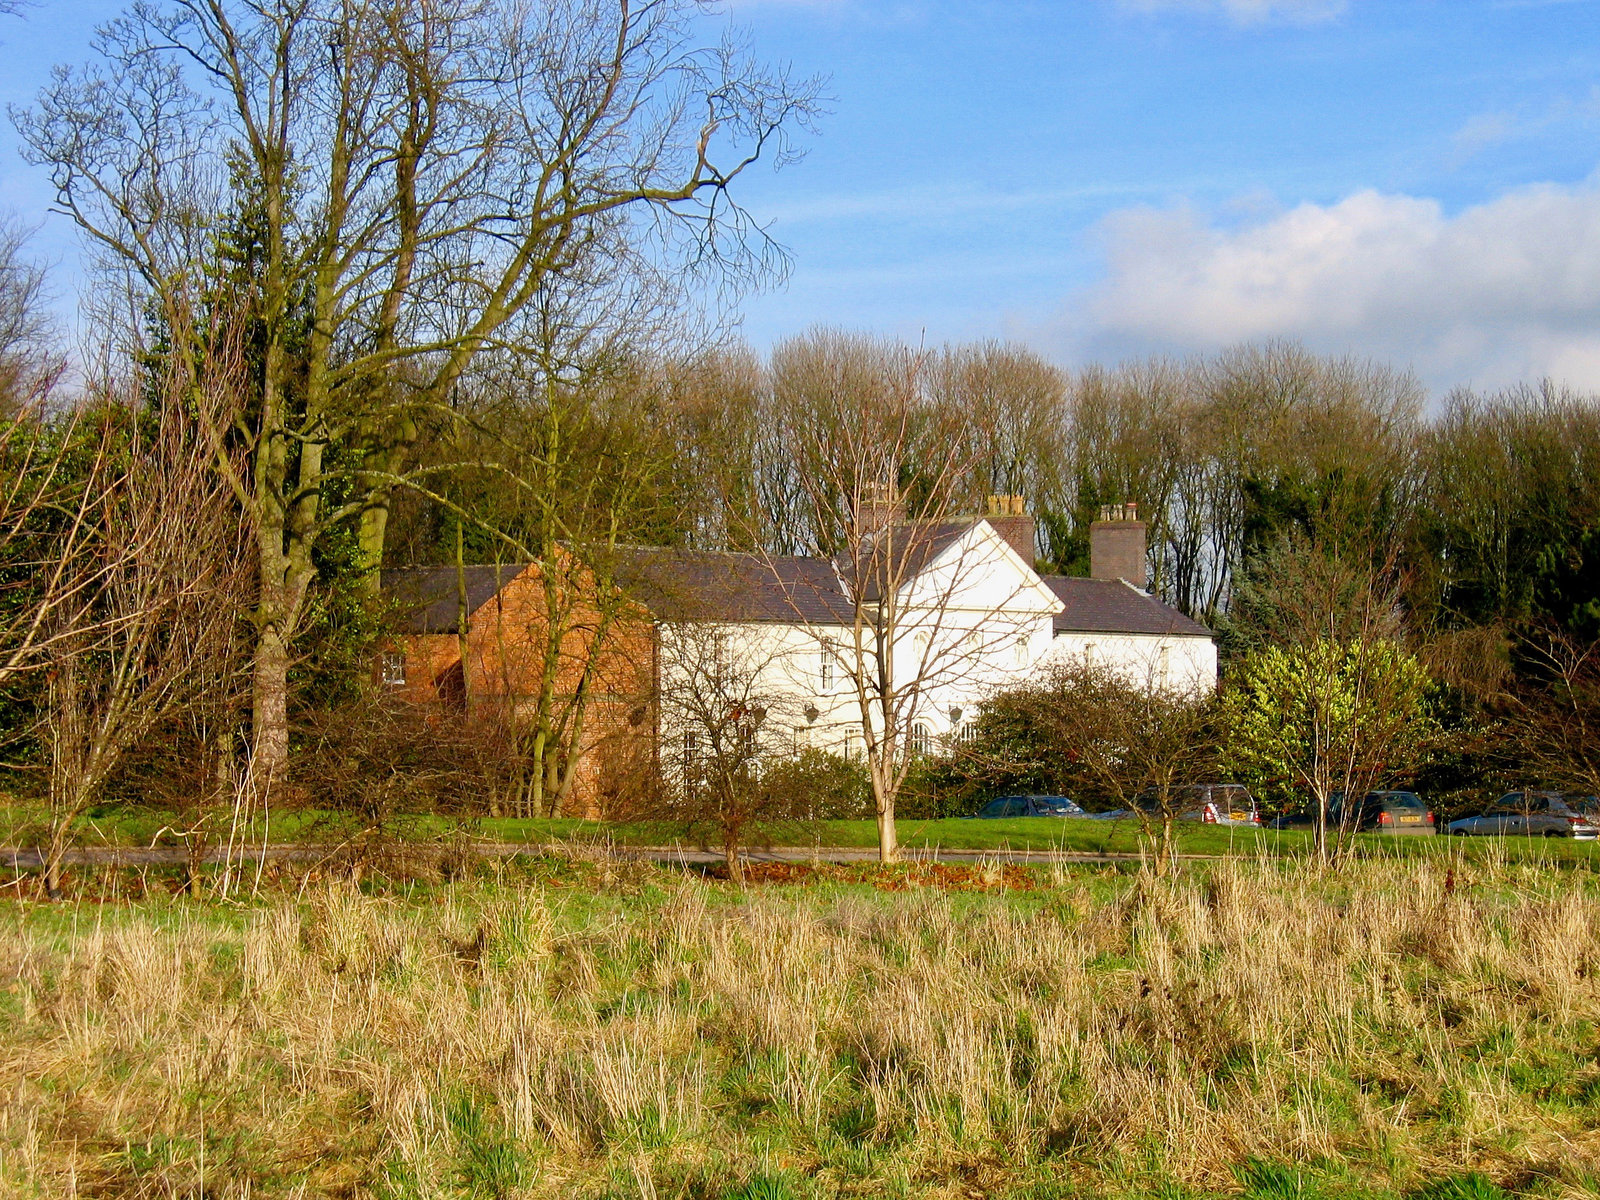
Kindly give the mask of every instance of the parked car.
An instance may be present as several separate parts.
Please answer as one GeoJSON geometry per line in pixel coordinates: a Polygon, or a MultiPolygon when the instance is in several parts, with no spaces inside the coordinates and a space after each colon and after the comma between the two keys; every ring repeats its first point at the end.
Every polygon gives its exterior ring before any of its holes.
{"type": "Polygon", "coordinates": [[[1447,826],[1448,833],[1457,836],[1518,836],[1569,837],[1581,840],[1595,840],[1600,834],[1593,807],[1594,797],[1579,795],[1567,795],[1552,791],[1521,791],[1503,795],[1482,814],[1458,819],[1447,826]]]}
{"type": "MultiPolygon", "coordinates": [[[[1200,784],[1184,786],[1173,790],[1169,805],[1175,819],[1213,824],[1259,826],[1261,822],[1256,801],[1246,786],[1241,784],[1200,784]]],[[[1143,815],[1159,816],[1162,808],[1159,797],[1152,789],[1136,796],[1133,809],[1118,810],[1099,815],[1108,820],[1143,815]]]]}
{"type": "MultiPolygon", "coordinates": [[[[1335,792],[1329,799],[1328,820],[1330,829],[1341,829],[1356,832],[1374,832],[1404,834],[1431,835],[1436,832],[1434,815],[1416,793],[1400,790],[1375,790],[1364,793],[1358,805],[1346,806],[1343,792],[1335,792]]],[[[1308,807],[1274,818],[1271,828],[1282,829],[1315,827],[1315,812],[1308,807]]]]}
{"type": "Polygon", "coordinates": [[[1084,817],[1088,815],[1083,809],[1068,797],[1056,795],[1041,795],[1030,794],[996,797],[972,816],[976,818],[1008,818],[1037,816],[1063,818],[1084,817]]]}

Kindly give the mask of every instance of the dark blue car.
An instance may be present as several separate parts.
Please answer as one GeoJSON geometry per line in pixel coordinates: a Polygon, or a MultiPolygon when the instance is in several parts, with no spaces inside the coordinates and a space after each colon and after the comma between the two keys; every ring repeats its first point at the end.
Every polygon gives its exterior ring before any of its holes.
{"type": "Polygon", "coordinates": [[[1001,796],[992,800],[973,816],[977,818],[1008,818],[1036,816],[1066,818],[1087,816],[1084,810],[1068,797],[1056,795],[1030,795],[1001,796]]]}

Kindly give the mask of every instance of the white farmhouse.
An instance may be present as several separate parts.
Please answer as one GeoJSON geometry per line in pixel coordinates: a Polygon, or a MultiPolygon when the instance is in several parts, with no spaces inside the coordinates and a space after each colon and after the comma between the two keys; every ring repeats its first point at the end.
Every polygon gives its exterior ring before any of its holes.
{"type": "Polygon", "coordinates": [[[996,690],[1022,682],[1052,661],[1072,657],[1112,668],[1152,685],[1190,689],[1215,685],[1216,654],[1211,632],[1145,592],[1144,527],[1129,506],[1102,514],[1091,535],[1091,578],[1040,576],[1034,569],[1034,524],[1015,497],[996,497],[987,515],[940,523],[886,522],[852,560],[638,548],[625,553],[618,580],[649,609],[656,621],[660,734],[665,752],[694,756],[698,732],[682,713],[696,705],[733,706],[750,713],[761,743],[775,750],[811,747],[854,756],[890,727],[897,743],[923,752],[969,731],[979,701],[996,690]]]}

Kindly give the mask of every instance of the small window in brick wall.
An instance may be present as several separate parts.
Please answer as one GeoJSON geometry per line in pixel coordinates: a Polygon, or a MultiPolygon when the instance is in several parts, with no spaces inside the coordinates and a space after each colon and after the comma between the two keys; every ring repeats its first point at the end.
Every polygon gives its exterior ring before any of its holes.
{"type": "Polygon", "coordinates": [[[380,677],[383,684],[397,687],[406,685],[406,656],[399,652],[384,652],[380,659],[380,677]]]}

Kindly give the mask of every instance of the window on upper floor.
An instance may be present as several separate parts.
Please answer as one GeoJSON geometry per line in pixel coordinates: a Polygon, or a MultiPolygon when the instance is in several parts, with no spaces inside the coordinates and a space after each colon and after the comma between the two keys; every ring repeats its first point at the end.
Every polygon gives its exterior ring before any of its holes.
{"type": "Polygon", "coordinates": [[[819,687],[822,692],[827,693],[833,691],[835,671],[833,639],[825,638],[820,641],[819,662],[819,687]]]}
{"type": "Polygon", "coordinates": [[[975,670],[985,666],[986,657],[994,648],[979,631],[972,631],[959,643],[963,669],[975,670]]]}

